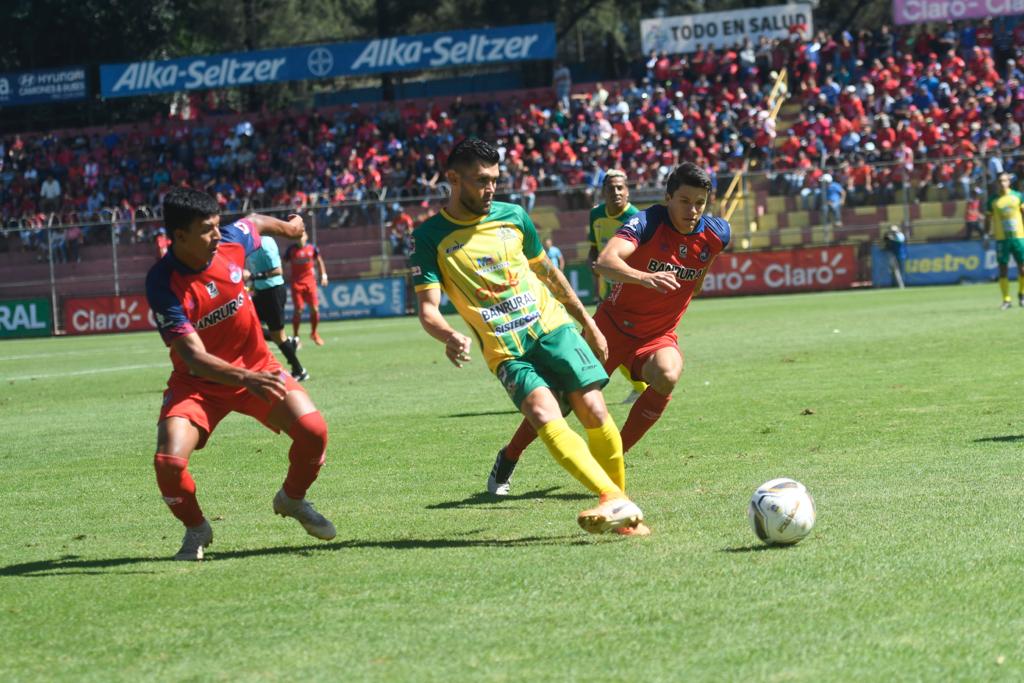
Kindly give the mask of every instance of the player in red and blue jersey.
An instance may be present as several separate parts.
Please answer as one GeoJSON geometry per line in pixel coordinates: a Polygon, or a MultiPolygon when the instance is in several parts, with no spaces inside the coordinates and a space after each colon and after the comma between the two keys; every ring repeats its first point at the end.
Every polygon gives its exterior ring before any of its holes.
{"type": "MultiPolygon", "coordinates": [[[[729,244],[731,232],[729,223],[721,218],[703,215],[711,193],[710,177],[696,165],[688,162],[677,167],[667,180],[665,204],[657,204],[637,213],[617,231],[598,256],[595,266],[600,275],[615,282],[610,294],[598,307],[593,319],[607,340],[609,353],[603,367],[609,372],[621,364],[628,369],[633,379],[646,381],[648,387],[635,402],[621,431],[624,452],[628,452],[664,413],[683,368],[683,360],[675,330],[693,298],[698,292],[713,261],[729,244]]],[[[523,422],[507,446],[500,450],[488,481],[488,491],[507,496],[509,480],[521,453],[535,438],[529,423],[523,422]]]]}
{"type": "Polygon", "coordinates": [[[196,499],[196,486],[186,467],[194,450],[203,448],[219,421],[232,411],[248,414],[276,432],[285,431],[292,439],[287,477],[272,503],[275,513],[296,518],[309,534],[326,540],[335,537],[335,527],[304,498],[324,462],[328,427],[307,393],[280,365],[268,349],[252,302],[245,289],[243,274],[246,256],[260,247],[260,233],[294,239],[305,233],[302,219],[295,215],[287,221],[255,214],[221,228],[218,203],[206,193],[177,187],[164,198],[164,221],[174,240],[168,253],[150,269],[146,281],[147,298],[163,340],[169,347],[173,369],[167,384],[158,423],[157,448],[154,461],[158,486],[172,513],[187,527],[183,543],[175,559],[199,561],[212,541],[212,530],[196,499]]]}
{"type": "Polygon", "coordinates": [[[307,303],[310,307],[311,339],[315,344],[320,345],[324,343],[317,330],[319,321],[317,279],[313,266],[319,267],[319,284],[326,287],[328,280],[324,262],[320,252],[316,245],[307,242],[307,237],[305,233],[300,236],[298,244],[289,246],[283,259],[291,264],[291,287],[293,306],[293,337],[297,337],[301,320],[301,314],[307,303]]]}

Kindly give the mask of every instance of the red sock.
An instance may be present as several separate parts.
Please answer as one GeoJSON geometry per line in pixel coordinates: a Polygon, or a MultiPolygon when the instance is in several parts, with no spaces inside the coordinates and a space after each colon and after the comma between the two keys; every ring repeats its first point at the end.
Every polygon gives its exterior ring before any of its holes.
{"type": "Polygon", "coordinates": [[[202,523],[204,517],[196,498],[196,486],[187,469],[188,459],[160,453],[156,453],[154,457],[154,464],[158,486],[164,499],[173,515],[189,527],[194,527],[202,523]]]}
{"type": "Polygon", "coordinates": [[[621,431],[624,452],[628,452],[661,416],[671,399],[671,395],[665,396],[658,393],[652,388],[648,387],[635,402],[621,431]]]}
{"type": "Polygon", "coordinates": [[[505,448],[504,458],[509,461],[518,461],[522,453],[537,437],[536,432],[527,420],[522,420],[514,435],[505,448]]]}
{"type": "Polygon", "coordinates": [[[328,436],[327,426],[320,412],[313,412],[305,415],[296,420],[287,432],[294,439],[289,454],[290,465],[283,486],[286,495],[294,499],[303,499],[308,489],[316,479],[320,469],[324,463],[328,436]]]}

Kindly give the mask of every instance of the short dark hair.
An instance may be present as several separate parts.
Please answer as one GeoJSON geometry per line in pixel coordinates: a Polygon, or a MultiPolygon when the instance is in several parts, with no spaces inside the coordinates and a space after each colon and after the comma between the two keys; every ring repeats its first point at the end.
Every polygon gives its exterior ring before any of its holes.
{"type": "Polygon", "coordinates": [[[188,188],[176,187],[167,194],[163,201],[163,210],[164,222],[168,232],[172,233],[176,230],[187,230],[191,223],[197,219],[202,220],[219,213],[220,209],[216,200],[206,193],[188,188]]]}
{"type": "Polygon", "coordinates": [[[677,167],[669,176],[667,181],[666,192],[668,196],[673,195],[681,186],[696,187],[702,188],[706,190],[710,193],[712,189],[712,184],[709,176],[705,171],[695,164],[691,162],[684,162],[677,167]]]}
{"type": "Polygon", "coordinates": [[[481,139],[471,137],[461,140],[452,150],[447,161],[447,169],[459,172],[466,170],[476,162],[486,165],[494,165],[499,163],[501,157],[496,147],[481,139]]]}

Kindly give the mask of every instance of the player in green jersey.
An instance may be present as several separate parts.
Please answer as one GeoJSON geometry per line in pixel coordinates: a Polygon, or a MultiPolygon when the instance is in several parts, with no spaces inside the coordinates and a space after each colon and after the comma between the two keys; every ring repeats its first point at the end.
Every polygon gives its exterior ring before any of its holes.
{"type": "Polygon", "coordinates": [[[1002,296],[1001,309],[1006,310],[1012,306],[1009,291],[1008,266],[1011,254],[1016,264],[1018,271],[1018,301],[1020,306],[1024,307],[1024,223],[1021,210],[1024,203],[1024,196],[1011,188],[1011,177],[1007,172],[998,176],[998,193],[989,198],[986,210],[986,230],[996,239],[996,253],[999,272],[999,284],[1002,296]]]}
{"type": "Polygon", "coordinates": [[[438,309],[442,288],[481,344],[485,361],[559,464],[601,499],[596,507],[579,513],[578,522],[585,531],[647,535],[642,512],[625,494],[625,473],[621,436],[606,407],[601,389],[608,381],[601,364],[608,352],[606,340],[566,280],[545,254],[534,224],[521,206],[493,201],[499,174],[499,155],[493,145],[471,137],[453,147],[445,173],[452,190],[446,206],[414,231],[415,248],[410,261],[419,304],[419,320],[427,333],[444,344],[447,358],[459,368],[470,359],[471,339],[452,328],[438,309]],[[563,394],[585,428],[588,440],[584,441],[565,421],[557,394],[563,394]],[[576,331],[573,320],[582,324],[584,338],[576,331]]]}
{"type": "MultiPolygon", "coordinates": [[[[602,183],[602,197],[605,202],[590,210],[588,237],[590,244],[588,256],[599,300],[604,300],[610,290],[611,286],[607,280],[601,277],[595,267],[598,255],[616,232],[640,210],[630,203],[630,197],[626,173],[618,168],[607,171],[602,183]]],[[[619,372],[632,384],[632,390],[624,400],[623,404],[632,404],[647,388],[647,384],[641,380],[633,380],[628,370],[620,365],[619,372]]]]}

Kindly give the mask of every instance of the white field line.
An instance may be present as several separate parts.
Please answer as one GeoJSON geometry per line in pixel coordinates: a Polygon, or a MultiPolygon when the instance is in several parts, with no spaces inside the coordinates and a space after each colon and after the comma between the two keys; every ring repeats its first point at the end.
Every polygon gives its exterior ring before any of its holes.
{"type": "Polygon", "coordinates": [[[76,371],[52,373],[32,374],[0,377],[0,382],[20,381],[37,379],[60,378],[82,376],[105,373],[157,368],[168,367],[168,363],[165,362],[157,364],[144,364],[110,367],[76,371]]]}

